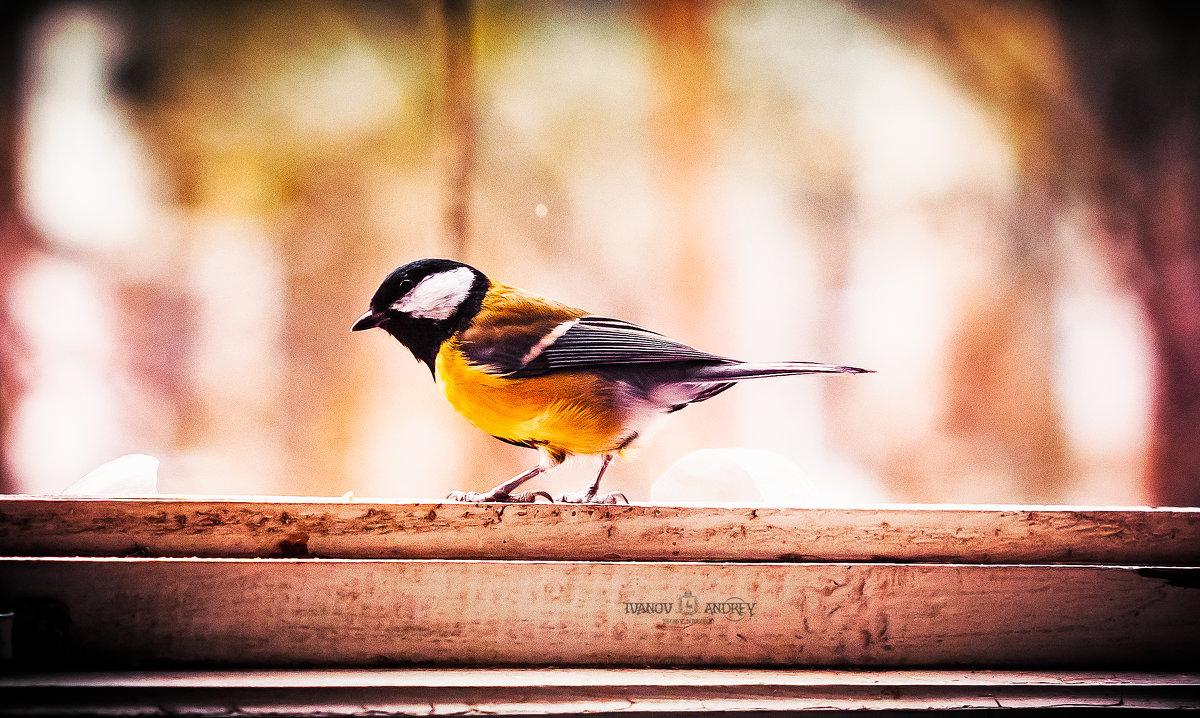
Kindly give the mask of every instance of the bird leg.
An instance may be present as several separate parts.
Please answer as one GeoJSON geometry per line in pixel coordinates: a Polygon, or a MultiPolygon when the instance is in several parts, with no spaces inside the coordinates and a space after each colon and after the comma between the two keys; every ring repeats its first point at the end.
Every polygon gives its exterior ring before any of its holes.
{"type": "Polygon", "coordinates": [[[613,454],[605,454],[602,465],[592,485],[584,492],[570,492],[559,495],[555,500],[565,503],[586,503],[617,504],[619,499],[628,505],[628,500],[622,492],[611,492],[597,496],[599,484],[609,464],[613,458],[613,454]]]}
{"type": "Polygon", "coordinates": [[[528,491],[515,494],[510,493],[522,484],[542,473],[545,469],[541,466],[537,466],[497,486],[485,493],[469,491],[451,491],[447,498],[454,501],[479,502],[526,503],[533,503],[539,495],[550,501],[554,501],[546,491],[528,491]]]}

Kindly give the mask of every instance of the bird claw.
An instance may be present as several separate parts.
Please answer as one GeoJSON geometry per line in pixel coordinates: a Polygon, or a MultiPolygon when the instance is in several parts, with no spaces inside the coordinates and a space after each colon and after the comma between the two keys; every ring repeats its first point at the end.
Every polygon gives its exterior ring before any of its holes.
{"type": "Polygon", "coordinates": [[[484,493],[469,491],[453,491],[448,494],[447,499],[452,501],[475,502],[522,503],[534,503],[539,496],[551,502],[554,500],[549,493],[542,491],[530,491],[511,494],[493,489],[494,490],[484,493]]]}
{"type": "Polygon", "coordinates": [[[530,491],[513,494],[507,499],[508,502],[515,503],[535,503],[538,497],[543,497],[549,502],[553,503],[553,498],[548,492],[539,490],[537,491],[530,491]]]}
{"type": "Polygon", "coordinates": [[[621,492],[613,492],[602,494],[589,493],[588,491],[582,491],[580,492],[568,492],[562,494],[552,500],[563,503],[581,503],[609,504],[614,505],[620,502],[627,504],[630,503],[625,495],[621,492]]]}

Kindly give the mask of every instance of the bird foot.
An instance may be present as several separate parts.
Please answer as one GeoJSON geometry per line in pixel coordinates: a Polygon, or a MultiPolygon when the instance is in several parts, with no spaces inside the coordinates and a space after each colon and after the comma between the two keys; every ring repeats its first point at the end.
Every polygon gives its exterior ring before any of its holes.
{"type": "Polygon", "coordinates": [[[613,492],[602,494],[586,491],[570,492],[561,494],[552,500],[563,503],[585,503],[610,504],[614,505],[622,502],[626,504],[630,503],[625,495],[621,492],[613,492]]]}
{"type": "Polygon", "coordinates": [[[551,495],[544,491],[530,491],[511,494],[494,489],[485,493],[470,491],[451,491],[446,498],[453,501],[475,502],[522,503],[534,503],[539,496],[544,498],[548,501],[553,502],[551,495]]]}

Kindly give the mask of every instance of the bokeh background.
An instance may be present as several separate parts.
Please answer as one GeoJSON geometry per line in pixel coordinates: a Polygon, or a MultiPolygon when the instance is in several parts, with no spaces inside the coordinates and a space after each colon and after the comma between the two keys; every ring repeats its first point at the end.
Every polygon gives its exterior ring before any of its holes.
{"type": "MultiPolygon", "coordinates": [[[[871,498],[907,502],[1200,504],[1200,92],[1200,36],[1187,3],[767,0],[684,2],[156,2],[7,2],[0,11],[0,491],[56,493],[97,465],[133,451],[161,458],[159,488],[166,493],[439,497],[452,488],[486,489],[534,461],[534,454],[480,435],[446,407],[424,367],[384,334],[348,332],[381,278],[395,266],[426,255],[464,259],[495,278],[658,330],[708,351],[748,359],[801,359],[869,366],[877,375],[754,381],[674,416],[638,461],[616,466],[606,485],[645,501],[652,482],[679,458],[702,448],[733,447],[772,452],[816,485],[868,486],[871,498]]],[[[593,467],[567,467],[538,487],[579,488],[593,467]]]]}

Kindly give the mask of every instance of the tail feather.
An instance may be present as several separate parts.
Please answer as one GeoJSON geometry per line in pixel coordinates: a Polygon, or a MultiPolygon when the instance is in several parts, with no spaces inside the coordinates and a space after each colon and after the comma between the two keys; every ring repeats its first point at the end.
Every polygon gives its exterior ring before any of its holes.
{"type": "Polygon", "coordinates": [[[734,363],[708,366],[689,372],[688,383],[708,383],[733,382],[742,380],[775,376],[842,373],[851,374],[874,373],[873,371],[856,367],[831,365],[811,362],[775,362],[771,363],[734,363]]]}

